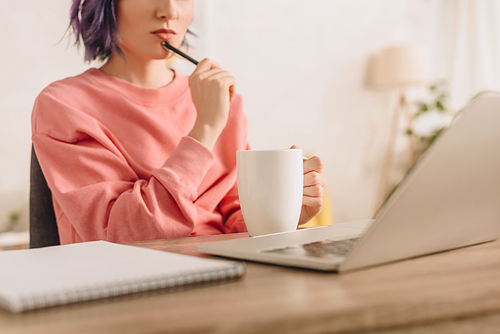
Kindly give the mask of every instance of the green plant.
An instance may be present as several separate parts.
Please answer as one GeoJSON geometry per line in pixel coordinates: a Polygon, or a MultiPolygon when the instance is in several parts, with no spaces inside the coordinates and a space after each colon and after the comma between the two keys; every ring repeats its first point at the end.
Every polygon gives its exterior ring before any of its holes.
{"type": "Polygon", "coordinates": [[[13,231],[18,223],[20,218],[20,213],[18,212],[11,212],[9,215],[9,223],[8,223],[6,231],[13,231]]]}
{"type": "MultiPolygon", "coordinates": [[[[448,127],[449,123],[445,122],[440,122],[437,124],[426,124],[432,130],[423,132],[415,131],[416,125],[417,122],[426,115],[430,115],[432,113],[436,113],[443,116],[450,116],[451,120],[451,113],[447,105],[448,89],[446,81],[441,81],[435,83],[428,87],[429,91],[429,96],[428,100],[415,102],[416,110],[411,118],[407,129],[405,133],[409,136],[410,141],[414,143],[414,146],[410,143],[411,160],[409,165],[404,167],[406,176],[409,173],[418,159],[431,145],[442,132],[444,130],[448,127]],[[411,151],[411,146],[416,148],[411,151]]],[[[400,183],[399,181],[389,192],[384,202],[388,200],[398,187],[400,183]]]]}
{"type": "Polygon", "coordinates": [[[447,107],[448,89],[447,83],[444,81],[440,81],[429,86],[429,95],[430,97],[428,101],[417,101],[416,104],[417,110],[413,116],[412,126],[407,129],[406,133],[408,136],[412,136],[415,141],[418,149],[414,152],[415,156],[413,161],[416,161],[435,140],[448,125],[441,125],[429,132],[424,134],[420,134],[414,131],[415,124],[420,118],[433,112],[441,114],[449,114],[449,108],[447,107]]]}

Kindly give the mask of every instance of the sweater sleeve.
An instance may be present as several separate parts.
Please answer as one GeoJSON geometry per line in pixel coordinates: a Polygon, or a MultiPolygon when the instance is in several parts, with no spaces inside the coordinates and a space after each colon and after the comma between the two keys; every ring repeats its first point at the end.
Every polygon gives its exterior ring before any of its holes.
{"type": "Polygon", "coordinates": [[[203,177],[210,167],[214,158],[208,150],[194,139],[187,137],[183,138],[177,147],[161,168],[154,170],[150,179],[139,179],[125,162],[91,139],[80,141],[76,143],[65,143],[45,135],[35,135],[33,141],[39,160],[52,192],[54,200],[71,222],[82,240],[86,241],[99,239],[117,242],[182,237],[189,236],[197,220],[197,210],[196,205],[197,189],[203,177]]]}
{"type": "Polygon", "coordinates": [[[182,237],[189,236],[197,221],[197,209],[195,201],[197,197],[197,190],[204,177],[214,162],[214,156],[207,148],[193,138],[183,137],[162,166],[152,171],[149,178],[142,178],[131,168],[111,134],[106,134],[104,129],[92,118],[74,111],[68,106],[59,106],[50,98],[42,97],[36,101],[33,116],[33,142],[39,161],[52,193],[54,205],[59,207],[61,212],[66,215],[81,240],[86,241],[101,239],[116,242],[182,237]],[[59,112],[55,118],[53,114],[43,116],[51,121],[38,122],[37,115],[40,109],[53,110],[55,108],[66,108],[65,113],[59,112]]]}
{"type": "Polygon", "coordinates": [[[243,218],[238,195],[238,189],[236,183],[235,185],[222,200],[219,206],[225,222],[224,225],[224,233],[232,233],[245,232],[247,231],[245,223],[243,218]]]}

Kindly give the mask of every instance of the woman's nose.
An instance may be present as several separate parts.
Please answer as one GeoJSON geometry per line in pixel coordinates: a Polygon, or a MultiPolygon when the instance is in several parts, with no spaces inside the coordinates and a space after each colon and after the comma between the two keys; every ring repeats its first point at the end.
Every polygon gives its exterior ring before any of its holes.
{"type": "Polygon", "coordinates": [[[171,21],[169,20],[174,20],[178,18],[178,12],[175,5],[175,1],[171,1],[170,0],[166,1],[160,1],[160,3],[157,10],[157,17],[164,20],[171,21]]]}

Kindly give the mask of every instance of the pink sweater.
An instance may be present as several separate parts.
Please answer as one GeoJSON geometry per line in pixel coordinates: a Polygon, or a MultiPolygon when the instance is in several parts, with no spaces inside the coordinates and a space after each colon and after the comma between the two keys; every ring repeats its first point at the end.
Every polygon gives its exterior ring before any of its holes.
{"type": "Polygon", "coordinates": [[[44,89],[35,102],[32,118],[32,138],[39,161],[52,193],[61,244],[95,240],[106,240],[116,242],[170,238],[246,231],[239,204],[236,181],[236,151],[248,149],[246,117],[243,112],[241,96],[236,95],[232,102],[228,123],[211,152],[195,139],[186,136],[196,121],[196,111],[192,101],[187,77],[176,73],[173,83],[158,90],[142,88],[108,75],[97,69],[90,69],[83,74],[55,82],[44,89]]]}

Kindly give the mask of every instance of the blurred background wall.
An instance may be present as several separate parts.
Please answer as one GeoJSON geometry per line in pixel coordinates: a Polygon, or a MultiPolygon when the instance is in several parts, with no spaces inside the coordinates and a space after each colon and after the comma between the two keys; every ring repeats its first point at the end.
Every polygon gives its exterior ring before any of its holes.
{"type": "MultiPolygon", "coordinates": [[[[456,110],[481,89],[500,89],[499,9],[496,1],[396,0],[318,0],[310,1],[288,0],[195,0],[196,12],[191,28],[198,37],[190,37],[191,54],[200,59],[210,56],[236,77],[238,91],[243,97],[249,124],[249,140],[253,148],[289,148],[293,143],[304,149],[306,155],[320,155],[324,161],[335,221],[340,222],[371,217],[376,209],[376,195],[396,96],[394,91],[369,89],[366,84],[367,66],[370,56],[388,46],[407,44],[418,45],[425,49],[433,79],[447,79],[450,89],[450,105],[456,110]]],[[[0,60],[2,68],[0,81],[0,233],[8,223],[10,215],[15,212],[20,214],[18,230],[28,229],[29,166],[31,143],[30,115],[34,100],[39,92],[52,81],[80,73],[91,66],[100,65],[83,63],[83,53],[72,46],[74,40],[64,36],[69,22],[70,0],[1,0],[0,5],[0,30],[2,37],[0,60]]],[[[194,69],[189,63],[176,61],[173,65],[187,75],[194,69]]],[[[419,96],[424,88],[418,89],[408,96],[419,96]]]]}

